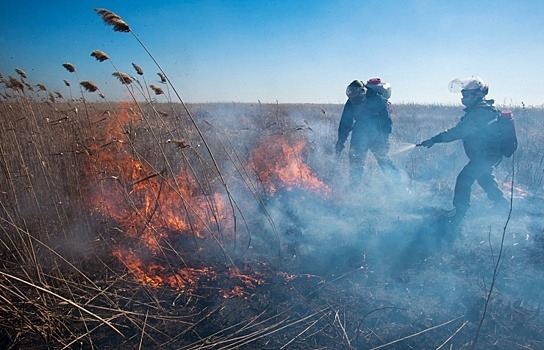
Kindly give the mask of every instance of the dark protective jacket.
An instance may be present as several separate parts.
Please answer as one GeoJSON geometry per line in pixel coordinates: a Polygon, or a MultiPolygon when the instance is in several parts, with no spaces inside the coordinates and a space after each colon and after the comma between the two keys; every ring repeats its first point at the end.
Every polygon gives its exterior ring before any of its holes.
{"type": "Polygon", "coordinates": [[[392,132],[392,121],[390,117],[388,102],[384,97],[374,92],[369,91],[366,95],[366,99],[360,104],[353,103],[351,100],[346,101],[339,125],[338,132],[338,144],[344,144],[351,131],[358,136],[366,135],[371,136],[382,136],[383,139],[387,139],[387,136],[392,132]]]}
{"type": "Polygon", "coordinates": [[[469,159],[484,158],[501,158],[500,147],[500,131],[496,123],[491,123],[498,117],[499,111],[493,106],[494,100],[483,100],[473,106],[468,107],[464,109],[465,114],[455,126],[431,138],[434,143],[449,142],[460,139],[462,139],[466,155],[469,159]]]}

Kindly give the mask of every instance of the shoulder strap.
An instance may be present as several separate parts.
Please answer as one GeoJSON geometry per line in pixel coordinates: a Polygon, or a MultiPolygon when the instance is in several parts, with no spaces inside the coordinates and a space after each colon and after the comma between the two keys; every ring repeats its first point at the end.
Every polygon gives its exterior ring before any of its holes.
{"type": "Polygon", "coordinates": [[[497,109],[493,107],[490,108],[493,108],[496,113],[495,118],[491,119],[487,124],[488,125],[490,125],[494,123],[498,122],[500,115],[501,117],[501,112],[497,109]]]}

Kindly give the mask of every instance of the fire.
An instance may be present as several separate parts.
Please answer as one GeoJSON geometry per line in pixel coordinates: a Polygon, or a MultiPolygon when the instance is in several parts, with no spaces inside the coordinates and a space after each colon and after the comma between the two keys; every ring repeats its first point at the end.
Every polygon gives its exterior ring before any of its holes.
{"type": "Polygon", "coordinates": [[[223,288],[220,292],[223,298],[232,298],[230,297],[246,298],[250,294],[245,291],[245,288],[250,289],[255,289],[256,287],[265,283],[265,281],[261,273],[257,271],[252,271],[249,273],[242,273],[239,268],[235,267],[228,268],[227,277],[232,280],[236,280],[242,283],[244,286],[239,285],[235,285],[231,288],[223,288]]]}
{"type": "Polygon", "coordinates": [[[511,182],[504,182],[500,183],[500,185],[501,189],[502,188],[505,193],[507,198],[509,197],[511,191],[514,191],[513,192],[514,197],[519,198],[525,198],[530,197],[530,192],[520,187],[514,185],[513,190],[512,190],[512,186],[511,182]]]}
{"type": "Polygon", "coordinates": [[[256,276],[252,276],[248,274],[242,274],[239,268],[235,267],[231,267],[228,272],[228,277],[233,278],[237,278],[241,280],[246,287],[250,288],[254,288],[259,285],[263,284],[265,281],[257,275],[256,276]]]}
{"type": "MultiPolygon", "coordinates": [[[[102,140],[88,147],[90,163],[86,170],[87,180],[90,185],[87,197],[94,211],[116,222],[118,231],[143,243],[142,249],[153,256],[161,255],[163,246],[171,246],[169,240],[179,234],[203,238],[209,233],[216,235],[219,226],[227,229],[229,224],[223,197],[217,193],[209,195],[204,193],[194,175],[185,167],[181,166],[175,173],[166,169],[155,169],[133,151],[124,129],[127,123],[138,123],[139,117],[129,105],[122,105],[117,116],[104,119],[99,132],[95,132],[94,140],[102,140]],[[96,183],[97,174],[100,177],[96,183]]],[[[205,268],[201,269],[166,267],[153,262],[145,264],[134,251],[124,247],[116,247],[112,254],[123,262],[139,282],[152,286],[168,285],[178,289],[190,289],[195,286],[198,275],[209,276],[211,272],[205,268]]],[[[222,231],[228,234],[228,229],[222,231]]]]}
{"type": "Polygon", "coordinates": [[[199,238],[204,237],[207,230],[218,220],[226,219],[224,199],[218,194],[207,196],[201,193],[195,179],[187,170],[183,169],[173,178],[165,179],[160,172],[156,172],[131,158],[126,158],[124,162],[116,159],[119,175],[112,175],[110,179],[106,179],[101,183],[102,191],[96,193],[91,198],[94,208],[102,214],[110,217],[122,225],[124,233],[129,236],[143,239],[154,253],[160,249],[160,240],[166,238],[171,232],[184,233],[190,233],[199,238]]]}
{"type": "Polygon", "coordinates": [[[140,283],[151,286],[156,287],[164,285],[168,285],[179,290],[188,291],[194,291],[200,278],[204,277],[214,279],[216,275],[211,269],[206,267],[198,269],[196,268],[178,268],[173,271],[169,271],[165,266],[153,262],[146,264],[132,251],[118,248],[113,250],[113,255],[117,257],[129,270],[140,283]]]}
{"type": "Polygon", "coordinates": [[[101,174],[110,175],[99,183],[101,191],[91,193],[90,199],[95,210],[117,221],[128,236],[142,239],[154,253],[159,252],[161,239],[167,238],[171,232],[192,234],[200,238],[204,237],[206,231],[218,221],[226,219],[224,199],[218,194],[204,195],[194,177],[185,166],[170,177],[165,175],[166,169],[158,170],[131,155],[124,139],[123,123],[136,121],[125,105],[117,121],[113,120],[108,121],[103,134],[117,141],[91,146],[91,164],[90,175],[101,174]]]}
{"type": "MultiPolygon", "coordinates": [[[[176,235],[192,236],[196,240],[214,235],[213,241],[230,238],[234,234],[232,218],[228,215],[224,197],[218,193],[206,194],[189,166],[178,165],[175,171],[171,166],[158,169],[151,164],[133,148],[125,130],[127,123],[139,123],[140,117],[128,104],[119,109],[118,114],[110,115],[95,124],[101,126],[100,132],[94,132],[94,144],[87,147],[89,158],[86,179],[89,184],[88,199],[93,211],[115,223],[116,229],[130,239],[117,241],[122,243],[112,249],[112,254],[123,264],[139,283],[154,287],[169,286],[178,290],[193,292],[201,279],[216,280],[223,276],[224,286],[219,291],[224,298],[249,298],[252,294],[248,292],[265,283],[264,275],[249,268],[243,271],[233,266],[220,275],[217,269],[206,267],[189,267],[185,264],[190,251],[182,252],[178,249],[180,240],[173,241],[176,235]],[[174,246],[183,263],[182,268],[171,262],[164,263],[174,246]],[[123,245],[127,240],[131,244],[123,245]]],[[[265,141],[253,152],[251,161],[260,179],[270,193],[274,194],[278,186],[290,189],[295,187],[325,193],[329,193],[329,188],[313,174],[310,168],[303,160],[302,154],[307,144],[303,139],[290,144],[285,138],[278,136],[265,141]]],[[[189,144],[165,141],[176,147],[174,151],[179,152],[189,144]]]]}
{"type": "Polygon", "coordinates": [[[284,135],[275,135],[261,142],[257,148],[253,151],[250,158],[250,162],[259,179],[269,193],[273,196],[279,186],[285,187],[289,191],[295,188],[310,190],[324,194],[330,194],[330,188],[321,180],[314,175],[310,167],[303,160],[303,152],[306,148],[306,140],[296,140],[292,145],[284,135]]]}
{"type": "Polygon", "coordinates": [[[222,289],[221,292],[222,297],[226,299],[234,297],[242,298],[246,298],[243,287],[239,286],[235,286],[231,289],[222,289]]]}

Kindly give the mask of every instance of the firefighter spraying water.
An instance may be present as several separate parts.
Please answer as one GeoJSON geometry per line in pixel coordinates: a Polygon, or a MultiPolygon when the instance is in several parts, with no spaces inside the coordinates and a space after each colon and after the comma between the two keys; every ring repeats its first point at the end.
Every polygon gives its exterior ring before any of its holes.
{"type": "Polygon", "coordinates": [[[517,146],[517,142],[512,119],[509,137],[503,131],[503,114],[493,106],[494,100],[484,98],[488,93],[489,87],[481,78],[474,76],[469,78],[452,80],[449,85],[450,91],[456,93],[460,92],[462,96],[461,102],[465,106],[463,115],[459,123],[451,128],[423,141],[417,145],[429,148],[435,144],[462,140],[466,154],[469,159],[468,163],[461,171],[456,180],[453,202],[455,209],[455,214],[450,220],[451,228],[455,229],[462,220],[470,207],[470,198],[472,186],[476,180],[486,193],[489,199],[494,202],[494,208],[508,207],[510,203],[503,195],[493,175],[493,168],[500,163],[503,157],[512,155],[517,146]]]}

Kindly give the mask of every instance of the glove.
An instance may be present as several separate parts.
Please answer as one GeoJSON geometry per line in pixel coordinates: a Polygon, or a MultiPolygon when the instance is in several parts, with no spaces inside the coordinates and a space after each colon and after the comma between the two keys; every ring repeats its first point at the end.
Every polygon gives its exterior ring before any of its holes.
{"type": "Polygon", "coordinates": [[[415,146],[422,146],[428,148],[432,147],[435,143],[432,139],[429,139],[425,140],[415,146]]]}
{"type": "Polygon", "coordinates": [[[339,156],[344,148],[344,144],[342,142],[338,141],[335,146],[335,150],[336,156],[339,156]]]}

